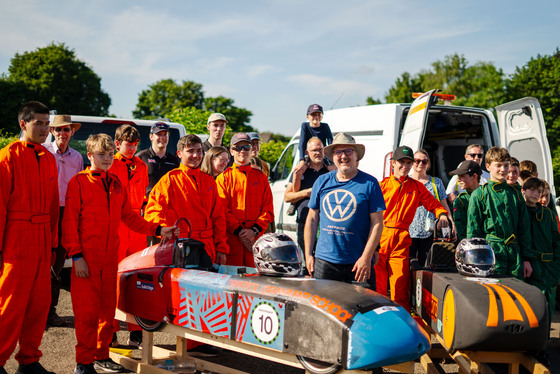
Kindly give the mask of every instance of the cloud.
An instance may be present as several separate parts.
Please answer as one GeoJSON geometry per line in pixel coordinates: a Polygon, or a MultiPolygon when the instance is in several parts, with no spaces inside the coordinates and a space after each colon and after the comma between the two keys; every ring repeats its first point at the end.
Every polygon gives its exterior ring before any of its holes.
{"type": "Polygon", "coordinates": [[[311,91],[317,91],[317,88],[320,87],[320,91],[325,94],[329,95],[347,93],[366,95],[370,95],[375,89],[373,85],[354,80],[347,80],[309,74],[300,74],[298,75],[293,75],[288,77],[288,81],[298,84],[298,85],[311,91]]]}

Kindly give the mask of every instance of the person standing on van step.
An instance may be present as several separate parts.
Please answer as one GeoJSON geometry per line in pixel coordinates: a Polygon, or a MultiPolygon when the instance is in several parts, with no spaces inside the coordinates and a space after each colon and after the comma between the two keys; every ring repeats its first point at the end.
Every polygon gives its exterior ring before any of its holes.
{"type": "Polygon", "coordinates": [[[56,162],[54,156],[41,145],[46,139],[49,133],[49,109],[43,104],[36,101],[25,103],[18,113],[19,125],[22,131],[21,139],[9,144],[0,151],[0,333],[0,374],[6,374],[4,366],[19,342],[19,349],[14,358],[19,364],[16,374],[51,374],[38,362],[43,353],[39,349],[45,328],[50,304],[50,269],[52,250],[58,243],[58,229],[59,204],[56,162]]]}
{"type": "MultiPolygon", "coordinates": [[[[297,166],[290,177],[284,196],[285,202],[289,203],[294,205],[297,212],[296,223],[297,221],[297,243],[301,250],[305,253],[304,236],[304,229],[309,209],[308,205],[313,185],[320,175],[326,174],[329,171],[324,161],[324,146],[320,139],[316,137],[312,137],[307,143],[306,153],[309,157],[307,162],[301,168],[297,166]]],[[[311,252],[314,253],[314,247],[311,252]]]]}
{"type": "MultiPolygon", "coordinates": [[[[202,149],[204,155],[212,146],[222,146],[228,149],[228,154],[230,151],[227,146],[223,142],[223,138],[225,133],[226,125],[228,122],[226,116],[220,113],[212,113],[209,117],[207,121],[207,128],[209,132],[209,136],[207,140],[202,143],[202,149]]],[[[233,158],[230,152],[228,166],[231,166],[233,162],[233,158]]]]}
{"type": "Polygon", "coordinates": [[[490,179],[488,183],[480,187],[473,192],[469,201],[467,229],[467,238],[477,237],[486,239],[494,250],[496,262],[495,267],[495,274],[511,275],[521,280],[530,276],[532,270],[530,260],[532,254],[531,245],[530,222],[526,205],[523,198],[519,196],[517,191],[506,183],[507,176],[511,157],[507,149],[500,147],[493,147],[486,153],[486,167],[490,173],[490,179]]]}
{"type": "MultiPolygon", "coordinates": [[[[479,144],[472,144],[467,147],[464,156],[465,160],[471,160],[476,162],[482,167],[482,163],[484,159],[484,151],[483,147],[479,144]]],[[[446,191],[448,198],[449,204],[453,204],[453,202],[460,193],[465,190],[461,189],[458,183],[457,176],[453,176],[449,182],[446,191]]],[[[480,185],[486,184],[490,177],[489,172],[482,170],[480,185]]]]}
{"type": "Polygon", "coordinates": [[[50,131],[56,141],[42,144],[55,157],[57,165],[58,175],[59,200],[60,210],[58,226],[58,245],[52,249],[55,254],[55,260],[51,268],[51,304],[47,320],[47,325],[57,327],[65,326],[65,321],[57,315],[56,310],[62,284],[60,273],[64,266],[66,254],[66,249],[61,245],[61,240],[63,228],[61,224],[63,216],[67,186],[69,181],[74,175],[83,170],[83,157],[79,152],[69,147],[69,142],[76,131],[81,127],[81,123],[73,123],[70,115],[56,115],[53,121],[50,125],[50,131]]]}
{"type": "Polygon", "coordinates": [[[250,137],[245,133],[237,133],[232,137],[230,150],[234,158],[234,164],[216,178],[218,189],[226,214],[226,229],[228,236],[227,242],[230,248],[226,263],[228,265],[254,267],[252,247],[256,239],[262,235],[274,218],[272,192],[266,176],[259,170],[252,168],[250,162],[252,147],[250,137]]]}
{"type": "Polygon", "coordinates": [[[451,175],[457,175],[460,186],[464,191],[454,200],[453,207],[453,218],[457,235],[457,242],[459,242],[467,237],[467,217],[469,201],[472,192],[479,187],[482,171],[480,165],[474,161],[468,160],[461,163],[458,168],[448,173],[451,175]]]}
{"type": "MultiPolygon", "coordinates": [[[[179,158],[175,155],[167,152],[167,148],[169,140],[170,130],[169,125],[163,122],[156,122],[151,127],[149,136],[151,143],[150,147],[137,153],[136,157],[140,158],[147,166],[148,170],[148,176],[149,182],[146,188],[146,198],[148,198],[152,189],[159,180],[168,172],[180,166],[179,158]]],[[[146,245],[150,246],[160,242],[159,237],[148,236],[146,245]]]]}
{"type": "Polygon", "coordinates": [[[338,132],[332,144],[324,149],[325,154],[333,159],[337,170],[319,176],[313,185],[309,203],[309,209],[304,231],[306,266],[309,274],[317,278],[335,280],[351,283],[355,281],[368,284],[375,291],[375,275],[374,266],[378,258],[377,249],[381,235],[383,212],[385,205],[379,184],[376,178],[358,169],[358,162],[364,157],[365,149],[364,144],[357,144],[352,136],[338,132]],[[319,238],[315,247],[317,231],[320,223],[319,238]]]}
{"type": "MultiPolygon", "coordinates": [[[[434,234],[432,224],[435,223],[435,217],[433,213],[427,211],[423,206],[419,206],[416,211],[412,224],[410,226],[409,231],[412,241],[409,250],[409,255],[411,259],[416,258],[420,266],[424,266],[428,252],[434,241],[434,234]]],[[[428,152],[423,149],[419,149],[414,155],[414,163],[412,169],[411,178],[423,183],[430,193],[441,203],[448,213],[448,218],[453,222],[451,218],[451,210],[447,203],[447,197],[443,183],[439,178],[428,175],[427,172],[431,166],[431,161],[428,152]]],[[[455,238],[456,234],[454,226],[450,238],[451,239],[455,238]]]]}
{"type": "MultiPolygon", "coordinates": [[[[307,118],[309,122],[303,122],[301,125],[299,143],[298,147],[300,156],[300,162],[298,166],[303,166],[306,153],[305,154],[307,143],[312,137],[316,137],[320,139],[325,147],[333,143],[333,137],[329,124],[321,122],[323,115],[323,108],[318,104],[313,104],[308,107],[307,114],[307,118]]],[[[331,165],[331,162],[327,163],[331,165]]]]}
{"type": "MultiPolygon", "coordinates": [[[[139,158],[134,156],[140,139],[140,134],[136,128],[131,125],[126,124],[118,127],[115,134],[115,143],[117,151],[115,155],[113,164],[109,170],[109,172],[116,174],[128,193],[128,199],[134,212],[142,216],[142,210],[146,201],[146,189],[149,183],[148,172],[148,166],[139,158]]],[[[119,235],[118,262],[130,255],[144,249],[147,243],[147,236],[141,233],[132,230],[122,221],[119,227],[119,235]]],[[[133,324],[128,324],[128,332],[130,330],[129,345],[140,346],[142,339],[142,332],[140,326],[133,324]]],[[[120,330],[120,325],[118,320],[114,320],[114,333],[112,345],[117,346],[118,344],[116,332],[120,330]]]]}
{"type": "Polygon", "coordinates": [[[391,293],[391,299],[404,307],[407,312],[411,311],[410,298],[410,281],[409,250],[411,239],[408,231],[418,207],[423,206],[428,211],[434,213],[438,221],[438,229],[449,226],[449,221],[446,210],[439,201],[434,198],[423,183],[409,177],[409,173],[414,161],[412,149],[406,146],[400,146],[393,153],[391,164],[394,173],[382,181],[381,188],[387,209],[384,214],[383,221],[383,231],[380,243],[379,261],[375,268],[377,284],[377,292],[383,295],[387,295],[389,282],[391,293]]]}

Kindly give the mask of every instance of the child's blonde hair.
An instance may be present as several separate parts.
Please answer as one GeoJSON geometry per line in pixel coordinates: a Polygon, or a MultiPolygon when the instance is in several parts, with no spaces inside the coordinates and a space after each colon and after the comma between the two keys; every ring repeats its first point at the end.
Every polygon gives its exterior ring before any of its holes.
{"type": "Polygon", "coordinates": [[[502,162],[511,161],[511,157],[507,149],[506,148],[494,146],[490,148],[486,154],[485,158],[486,164],[490,165],[493,162],[502,162]]]}
{"type": "Polygon", "coordinates": [[[110,136],[106,134],[101,133],[97,134],[90,135],[86,141],[86,147],[88,153],[92,154],[96,152],[115,152],[115,144],[110,136]]]}

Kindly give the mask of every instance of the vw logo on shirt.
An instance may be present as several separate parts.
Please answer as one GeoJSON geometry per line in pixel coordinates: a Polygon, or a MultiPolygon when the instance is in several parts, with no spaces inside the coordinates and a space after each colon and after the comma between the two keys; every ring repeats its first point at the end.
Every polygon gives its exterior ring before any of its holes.
{"type": "Polygon", "coordinates": [[[322,209],[330,220],[337,222],[345,221],[352,217],[357,208],[357,202],[355,196],[349,191],[341,189],[330,191],[323,199],[322,204],[322,209]]]}

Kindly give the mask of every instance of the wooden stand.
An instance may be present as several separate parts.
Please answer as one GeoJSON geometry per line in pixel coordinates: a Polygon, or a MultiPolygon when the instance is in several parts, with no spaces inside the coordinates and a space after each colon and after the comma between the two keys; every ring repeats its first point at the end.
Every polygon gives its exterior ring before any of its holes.
{"type": "MultiPolygon", "coordinates": [[[[177,337],[176,351],[167,350],[153,345],[153,333],[143,330],[142,353],[142,358],[139,360],[111,352],[111,358],[133,372],[144,374],[169,374],[169,371],[154,366],[154,360],[169,359],[195,363],[197,370],[226,374],[249,374],[244,372],[221,365],[189,356],[186,347],[187,338],[193,340],[247,355],[302,369],[304,368],[295,355],[288,354],[261,347],[256,345],[248,344],[170,324],[166,324],[160,331],[177,337]]],[[[401,364],[389,366],[385,368],[404,373],[414,373],[414,361],[401,364]]],[[[136,324],[134,317],[117,309],[115,318],[121,321],[136,324]]],[[[336,374],[373,374],[372,370],[341,370],[336,374]]]]}
{"type": "Polygon", "coordinates": [[[524,366],[530,373],[537,374],[550,374],[549,369],[531,357],[521,352],[500,352],[478,351],[456,351],[449,354],[443,347],[443,339],[433,331],[428,325],[424,327],[430,336],[439,342],[432,345],[432,349],[425,355],[419,361],[428,374],[439,374],[444,372],[440,365],[433,361],[433,359],[452,359],[459,367],[459,374],[493,374],[494,372],[488,364],[494,363],[501,364],[508,364],[508,374],[519,374],[520,366],[524,366]]]}

